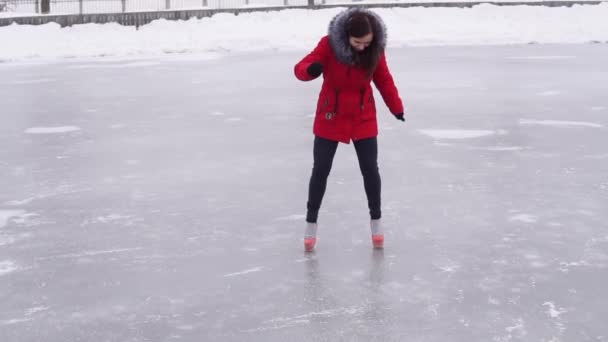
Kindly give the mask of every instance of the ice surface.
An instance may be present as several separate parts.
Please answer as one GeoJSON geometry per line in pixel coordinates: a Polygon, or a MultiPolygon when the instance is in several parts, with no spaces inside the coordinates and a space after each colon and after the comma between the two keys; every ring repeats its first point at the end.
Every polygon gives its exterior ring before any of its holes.
{"type": "Polygon", "coordinates": [[[605,86],[608,82],[608,45],[539,45],[389,49],[389,65],[408,109],[406,123],[393,119],[377,92],[380,170],[383,183],[383,216],[387,248],[372,250],[364,189],[353,145],[339,145],[319,220],[317,252],[303,253],[306,193],[312,164],[312,120],[320,81],[304,83],[293,78],[293,66],[302,53],[250,53],[203,61],[156,58],[107,62],[75,59],[64,63],[0,66],[0,147],[0,342],[131,341],[604,341],[607,335],[608,299],[604,294],[608,278],[608,143],[605,86]],[[27,134],[27,128],[52,128],[53,134],[27,134]],[[537,96],[546,90],[560,90],[560,96],[537,96]],[[79,127],[74,133],[55,129],[61,126],[79,127]],[[573,56],[569,58],[534,58],[530,56],[573,56]]]}

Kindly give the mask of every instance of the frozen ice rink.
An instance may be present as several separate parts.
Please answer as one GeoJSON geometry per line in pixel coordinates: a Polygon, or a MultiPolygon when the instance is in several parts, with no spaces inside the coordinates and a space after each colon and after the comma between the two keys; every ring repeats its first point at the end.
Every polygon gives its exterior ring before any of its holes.
{"type": "Polygon", "coordinates": [[[363,184],[352,144],[339,146],[319,221],[319,239],[315,253],[304,254],[302,243],[307,186],[312,164],[312,116],[321,81],[302,83],[293,77],[293,66],[304,54],[251,53],[204,60],[188,54],[136,60],[82,59],[52,63],[0,63],[0,338],[1,342],[139,341],[577,341],[608,341],[608,222],[608,44],[587,45],[537,45],[392,49],[387,60],[408,110],[405,124],[391,117],[378,93],[380,171],[383,183],[383,218],[386,229],[385,250],[372,250],[363,184]]]}

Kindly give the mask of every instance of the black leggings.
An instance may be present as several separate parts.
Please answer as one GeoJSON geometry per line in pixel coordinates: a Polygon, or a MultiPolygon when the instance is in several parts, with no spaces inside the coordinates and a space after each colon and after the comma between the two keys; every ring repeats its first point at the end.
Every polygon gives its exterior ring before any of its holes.
{"type": "MultiPolygon", "coordinates": [[[[311,176],[309,186],[306,221],[313,223],[317,221],[319,209],[326,189],[327,181],[338,145],[338,142],[318,137],[315,136],[313,151],[314,162],[311,176]]],[[[363,176],[365,190],[368,202],[369,211],[371,219],[379,219],[381,216],[381,182],[377,161],[378,152],[377,145],[377,138],[371,138],[355,141],[354,145],[357,155],[361,172],[363,176]]]]}

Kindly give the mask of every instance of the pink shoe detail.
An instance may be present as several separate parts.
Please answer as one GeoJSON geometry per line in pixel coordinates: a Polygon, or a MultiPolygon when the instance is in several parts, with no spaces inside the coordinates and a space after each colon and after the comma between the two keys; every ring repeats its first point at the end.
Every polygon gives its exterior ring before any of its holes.
{"type": "Polygon", "coordinates": [[[306,252],[310,252],[314,249],[316,242],[316,238],[312,237],[309,237],[304,239],[304,247],[306,252]]]}
{"type": "Polygon", "coordinates": [[[384,236],[382,235],[372,235],[372,241],[374,248],[383,248],[384,240],[384,236]]]}

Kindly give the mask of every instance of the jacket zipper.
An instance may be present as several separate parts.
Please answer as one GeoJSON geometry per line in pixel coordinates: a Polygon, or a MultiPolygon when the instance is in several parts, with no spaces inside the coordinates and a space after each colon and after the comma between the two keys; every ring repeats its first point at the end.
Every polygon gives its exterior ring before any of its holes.
{"type": "Polygon", "coordinates": [[[360,91],[360,108],[362,112],[364,108],[364,98],[365,88],[361,88],[360,91]]]}
{"type": "Polygon", "coordinates": [[[335,94],[334,111],[334,115],[337,115],[338,107],[338,105],[339,89],[337,88],[334,89],[335,94]]]}

